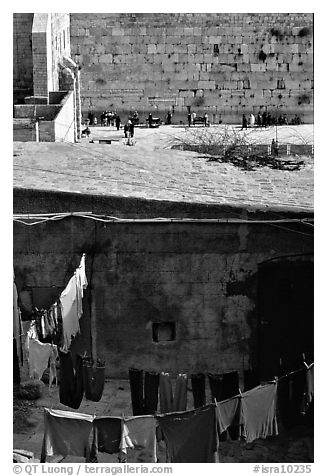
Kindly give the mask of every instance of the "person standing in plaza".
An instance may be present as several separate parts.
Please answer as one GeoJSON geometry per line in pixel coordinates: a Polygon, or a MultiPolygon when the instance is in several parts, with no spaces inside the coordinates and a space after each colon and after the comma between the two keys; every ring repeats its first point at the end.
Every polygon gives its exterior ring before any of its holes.
{"type": "Polygon", "coordinates": [[[242,130],[245,129],[247,129],[248,122],[246,117],[244,113],[242,116],[242,130]]]}
{"type": "Polygon", "coordinates": [[[266,128],[267,126],[267,113],[265,110],[262,115],[262,126],[266,128]]]}
{"type": "Polygon", "coordinates": [[[116,127],[117,131],[119,131],[121,122],[120,116],[117,114],[116,117],[116,127]]]}
{"type": "Polygon", "coordinates": [[[191,126],[192,118],[192,114],[189,112],[187,116],[188,124],[190,128],[191,126]]]}

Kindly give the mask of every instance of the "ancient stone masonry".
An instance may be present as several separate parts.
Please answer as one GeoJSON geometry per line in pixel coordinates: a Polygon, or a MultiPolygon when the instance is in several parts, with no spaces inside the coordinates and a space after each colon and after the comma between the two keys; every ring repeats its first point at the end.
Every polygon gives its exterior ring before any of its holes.
{"type": "Polygon", "coordinates": [[[299,114],[305,122],[313,122],[313,14],[305,13],[238,14],[214,13],[170,14],[166,13],[110,14],[70,14],[72,58],[82,66],[82,86],[83,110],[86,114],[90,107],[98,112],[108,108],[126,112],[134,108],[142,113],[155,112],[162,115],[169,110],[185,118],[188,108],[201,112],[208,111],[210,121],[237,122],[241,114],[269,110],[280,113],[299,114]]]}

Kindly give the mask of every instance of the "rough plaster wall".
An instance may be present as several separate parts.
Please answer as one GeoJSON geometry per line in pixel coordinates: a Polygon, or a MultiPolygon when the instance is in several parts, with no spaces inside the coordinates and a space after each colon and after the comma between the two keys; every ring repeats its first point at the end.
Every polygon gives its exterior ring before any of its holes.
{"type": "Polygon", "coordinates": [[[14,13],[13,16],[13,86],[14,90],[33,90],[33,70],[32,47],[32,33],[33,13],[14,13]]]}
{"type": "Polygon", "coordinates": [[[109,108],[125,111],[135,108],[140,112],[164,112],[173,107],[177,118],[178,113],[186,114],[188,105],[201,112],[207,110],[210,120],[238,121],[241,113],[258,112],[259,108],[276,109],[290,114],[301,113],[303,120],[313,122],[313,15],[304,13],[280,14],[129,14],[71,14],[71,40],[73,57],[83,68],[81,73],[83,105],[84,113],[90,107],[97,111],[109,108]]]}
{"type": "MultiPolygon", "coordinates": [[[[119,224],[105,225],[77,218],[30,227],[14,223],[14,267],[18,286],[65,286],[79,261],[81,254],[86,251],[87,274],[95,296],[98,343],[98,354],[106,359],[108,376],[126,376],[129,365],[146,369],[178,371],[224,371],[247,368],[250,362],[255,362],[257,347],[256,283],[258,264],[270,258],[290,254],[312,252],[312,243],[301,235],[263,225],[201,224],[119,224]],[[152,343],[152,322],[176,321],[176,342],[152,343]],[[93,272],[90,271],[94,252],[93,272]]],[[[83,332],[73,346],[76,351],[90,350],[90,304],[86,295],[82,325],[83,332]]]]}

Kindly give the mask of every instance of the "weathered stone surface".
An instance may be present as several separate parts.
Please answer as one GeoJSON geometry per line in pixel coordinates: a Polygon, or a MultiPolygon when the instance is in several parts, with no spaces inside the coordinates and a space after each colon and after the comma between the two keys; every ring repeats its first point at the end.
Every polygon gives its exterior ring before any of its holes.
{"type": "MultiPolygon", "coordinates": [[[[102,16],[88,13],[82,17],[78,14],[71,14],[72,35],[71,39],[73,55],[80,46],[89,53],[94,45],[109,44],[107,54],[112,53],[123,44],[132,47],[130,51],[125,50],[126,59],[115,60],[113,64],[109,61],[101,61],[103,72],[111,82],[115,74],[115,64],[125,64],[125,71],[119,77],[122,90],[129,88],[129,76],[134,77],[135,65],[145,68],[150,65],[158,64],[162,65],[161,77],[163,81],[157,96],[159,100],[167,91],[167,79],[182,81],[178,89],[187,89],[187,82],[191,78],[198,82],[194,88],[204,90],[204,97],[209,96],[215,80],[210,67],[218,63],[220,71],[225,70],[228,76],[227,81],[231,80],[230,74],[236,73],[232,80],[241,79],[242,72],[248,71],[252,90],[256,89],[254,79],[261,73],[271,75],[271,90],[276,88],[278,71],[285,71],[285,81],[294,73],[306,72],[309,80],[313,78],[312,57],[312,28],[313,16],[309,14],[214,14],[157,14],[153,13],[141,14],[134,18],[132,14],[120,14],[118,25],[116,14],[106,14],[102,16]],[[176,60],[183,70],[191,68],[185,76],[175,76],[180,73],[171,67],[176,60]],[[205,77],[197,75],[197,65],[209,74],[205,77]],[[303,27],[309,28],[307,36],[301,37],[299,33],[303,27]],[[134,56],[139,52],[145,53],[143,58],[134,56]],[[294,57],[301,51],[302,55],[301,59],[294,57]],[[91,31],[88,35],[82,35],[83,31],[91,31]],[[174,54],[178,56],[177,60],[172,58],[174,54]],[[93,38],[93,45],[88,42],[93,38]],[[259,56],[260,51],[266,56],[259,56]]],[[[260,95],[252,97],[245,103],[237,104],[233,100],[240,88],[240,83],[230,83],[231,95],[225,105],[236,105],[227,119],[233,122],[243,113],[252,112],[253,108],[263,107],[272,108],[282,103],[283,111],[294,113],[293,105],[288,96],[288,86],[282,99],[272,96],[263,103],[260,99],[260,95]]],[[[219,99],[210,98],[210,103],[200,107],[190,102],[179,101],[177,85],[174,85],[175,111],[186,113],[188,105],[201,112],[216,107],[223,113],[219,99]]],[[[85,88],[81,93],[85,98],[85,105],[90,103],[95,108],[105,108],[106,104],[94,99],[85,88]]],[[[149,109],[148,99],[145,94],[134,104],[137,109],[148,111],[157,106],[154,101],[149,109]]],[[[305,121],[312,122],[313,107],[311,102],[311,108],[305,108],[298,104],[297,111],[302,114],[305,121]]],[[[113,108],[121,107],[125,95],[122,91],[121,99],[113,99],[113,108]]],[[[156,79],[151,68],[145,80],[149,84],[153,83],[156,79]]],[[[86,74],[92,62],[83,59],[81,63],[86,74]]],[[[308,84],[301,84],[301,92],[307,92],[308,84]]],[[[100,97],[101,92],[95,83],[94,91],[100,97]]],[[[123,109],[131,106],[126,100],[123,109]]]]}

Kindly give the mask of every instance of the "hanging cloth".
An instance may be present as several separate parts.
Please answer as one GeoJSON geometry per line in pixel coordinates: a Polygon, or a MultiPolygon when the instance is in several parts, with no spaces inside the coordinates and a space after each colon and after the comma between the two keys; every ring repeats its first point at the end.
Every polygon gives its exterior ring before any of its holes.
{"type": "Polygon", "coordinates": [[[196,410],[185,412],[178,412],[156,417],[159,423],[160,428],[167,446],[169,463],[214,463],[218,462],[218,446],[219,442],[217,432],[217,422],[215,408],[213,404],[196,410]]]}
{"type": "Polygon", "coordinates": [[[278,430],[276,414],[277,388],[276,382],[273,383],[259,386],[242,394],[241,401],[241,422],[243,425],[242,433],[245,438],[246,442],[251,442],[258,438],[266,438],[267,436],[278,435],[278,430]]]}
{"type": "Polygon", "coordinates": [[[50,357],[53,351],[53,347],[52,344],[40,342],[37,338],[36,326],[33,320],[27,333],[27,337],[25,345],[28,354],[29,374],[30,378],[35,379],[41,379],[44,372],[48,367],[50,357]]]}
{"type": "Polygon", "coordinates": [[[93,440],[91,450],[91,461],[97,460],[98,451],[99,452],[111,454],[119,454],[120,450],[122,435],[122,426],[123,428],[122,418],[118,417],[110,416],[104,417],[96,417],[93,421],[93,440]]]}
{"type": "Polygon", "coordinates": [[[181,373],[177,376],[175,386],[175,391],[173,396],[172,382],[169,373],[161,372],[160,375],[159,385],[160,391],[160,407],[161,413],[165,413],[181,411],[185,411],[187,406],[187,374],[183,374],[181,373]]]}
{"type": "Polygon", "coordinates": [[[199,408],[205,405],[206,404],[205,383],[205,376],[202,372],[197,374],[192,374],[191,377],[192,389],[194,404],[194,408],[199,408]]]}
{"type": "Polygon", "coordinates": [[[72,338],[78,333],[80,332],[79,320],[83,312],[82,303],[83,295],[88,283],[87,282],[85,271],[85,255],[83,254],[80,264],[64,290],[60,296],[60,300],[63,331],[63,344],[62,349],[66,351],[70,348],[72,338]]]}
{"type": "Polygon", "coordinates": [[[121,451],[127,455],[127,461],[137,463],[143,462],[146,463],[157,463],[157,452],[156,429],[158,424],[156,419],[152,416],[138,416],[123,420],[123,429],[121,445],[120,444],[121,451]]]}
{"type": "Polygon", "coordinates": [[[23,366],[22,340],[21,342],[21,339],[22,330],[21,317],[20,310],[18,304],[18,296],[17,289],[15,281],[13,281],[13,337],[14,337],[16,341],[16,345],[18,360],[23,366]]]}
{"type": "Polygon", "coordinates": [[[157,411],[158,399],[159,377],[159,372],[144,372],[138,369],[130,368],[129,371],[129,377],[133,414],[134,416],[141,415],[149,415],[153,414],[157,411]]]}
{"type": "Polygon", "coordinates": [[[84,389],[83,386],[83,363],[81,355],[76,355],[76,361],[74,369],[71,353],[65,353],[58,350],[60,362],[60,383],[59,394],[60,402],[65,405],[75,409],[78,409],[82,401],[84,389]]]}
{"type": "Polygon", "coordinates": [[[98,360],[94,366],[93,360],[88,358],[83,358],[83,380],[85,395],[86,399],[97,402],[100,401],[103,393],[105,380],[105,363],[98,360]]]}
{"type": "Polygon", "coordinates": [[[41,463],[46,463],[46,456],[65,455],[85,457],[89,462],[90,453],[89,438],[92,431],[92,424],[94,417],[90,415],[80,413],[44,408],[44,434],[41,455],[41,463]]]}

